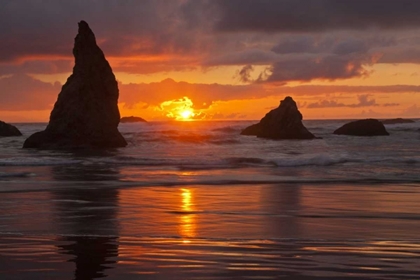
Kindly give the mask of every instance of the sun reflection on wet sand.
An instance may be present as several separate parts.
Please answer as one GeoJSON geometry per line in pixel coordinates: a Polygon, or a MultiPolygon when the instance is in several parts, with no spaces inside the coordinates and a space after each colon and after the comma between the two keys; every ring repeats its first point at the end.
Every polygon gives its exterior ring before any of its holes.
{"type": "Polygon", "coordinates": [[[190,238],[194,238],[196,235],[196,215],[194,214],[193,193],[190,189],[182,188],[181,191],[182,202],[181,206],[182,210],[182,214],[180,218],[179,232],[183,239],[183,243],[189,243],[191,242],[190,238]]]}

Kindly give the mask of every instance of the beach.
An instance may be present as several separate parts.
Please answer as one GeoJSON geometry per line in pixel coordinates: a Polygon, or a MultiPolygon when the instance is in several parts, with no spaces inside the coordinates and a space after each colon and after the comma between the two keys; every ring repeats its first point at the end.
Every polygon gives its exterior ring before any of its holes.
{"type": "Polygon", "coordinates": [[[119,128],[129,145],[125,148],[97,151],[55,151],[20,149],[26,136],[45,128],[46,124],[16,124],[25,137],[0,138],[0,279],[222,279],[416,279],[420,273],[420,203],[420,164],[418,123],[387,126],[390,136],[376,137],[333,136],[332,131],[347,121],[324,120],[320,121],[305,121],[305,126],[321,139],[276,141],[238,135],[251,121],[191,122],[159,122],[120,124],[119,128]]]}

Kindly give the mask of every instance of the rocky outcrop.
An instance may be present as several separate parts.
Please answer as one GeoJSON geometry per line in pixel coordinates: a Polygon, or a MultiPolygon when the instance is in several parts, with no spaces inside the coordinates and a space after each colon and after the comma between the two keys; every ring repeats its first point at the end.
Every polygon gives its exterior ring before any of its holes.
{"type": "Polygon", "coordinates": [[[363,136],[376,136],[389,135],[384,126],[379,120],[373,119],[365,119],[363,120],[353,121],[346,124],[334,131],[334,134],[342,135],[363,136]]]}
{"type": "Polygon", "coordinates": [[[382,123],[387,125],[394,124],[412,123],[416,122],[415,121],[410,119],[396,118],[394,119],[389,119],[380,121],[382,122],[382,123]]]}
{"type": "Polygon", "coordinates": [[[243,131],[242,129],[241,135],[247,135],[256,136],[260,134],[261,133],[261,129],[260,123],[259,123],[246,127],[243,131]]]}
{"type": "Polygon", "coordinates": [[[122,117],[120,121],[122,123],[130,123],[143,122],[147,122],[147,121],[140,117],[130,116],[128,117],[122,117]]]}
{"type": "Polygon", "coordinates": [[[76,37],[73,52],[75,59],[75,64],[72,75],[68,78],[61,91],[51,113],[48,126],[44,131],[35,133],[25,141],[24,148],[58,149],[79,148],[108,148],[123,147],[128,144],[117,129],[120,119],[117,103],[119,95],[118,85],[112,70],[101,49],[97,46],[95,36],[85,21],[79,23],[78,33],[76,37]]]}
{"type": "Polygon", "coordinates": [[[21,132],[14,126],[10,124],[8,124],[2,121],[0,121],[0,137],[5,137],[18,136],[22,136],[21,132]]]}
{"type": "Polygon", "coordinates": [[[287,97],[281,101],[279,107],[270,111],[261,119],[259,123],[250,126],[244,129],[241,133],[243,135],[254,135],[258,137],[272,139],[312,139],[316,138],[313,134],[306,129],[302,122],[302,115],[299,111],[295,102],[291,97],[287,97]]]}

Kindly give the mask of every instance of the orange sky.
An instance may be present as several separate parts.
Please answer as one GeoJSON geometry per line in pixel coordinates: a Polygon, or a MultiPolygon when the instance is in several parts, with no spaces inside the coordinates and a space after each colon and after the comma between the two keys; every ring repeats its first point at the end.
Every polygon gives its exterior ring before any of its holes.
{"type": "MultiPolygon", "coordinates": [[[[240,120],[260,119],[272,108],[276,107],[285,96],[290,95],[296,100],[305,119],[315,119],[360,118],[367,117],[384,118],[399,117],[416,118],[420,117],[420,94],[407,90],[402,89],[394,92],[382,92],[380,88],[396,85],[418,86],[418,76],[416,72],[417,64],[378,64],[368,69],[372,73],[367,77],[354,78],[341,81],[316,80],[309,82],[295,82],[285,86],[260,85],[252,89],[244,89],[241,98],[241,94],[230,100],[216,99],[209,98],[205,107],[203,104],[206,98],[200,98],[200,92],[211,97],[217,93],[224,95],[220,88],[211,86],[216,83],[221,87],[225,85],[244,86],[249,85],[234,78],[240,67],[223,67],[211,69],[206,71],[199,69],[189,71],[163,72],[146,75],[116,72],[116,76],[120,84],[120,111],[122,116],[140,116],[151,121],[155,120],[160,121],[170,119],[185,120],[180,113],[190,110],[190,119],[217,120],[227,120],[231,119],[240,120]],[[325,108],[308,108],[308,104],[319,102],[324,100],[333,101],[349,106],[325,108]],[[358,105],[360,95],[367,95],[367,100],[374,100],[374,104],[358,105]],[[365,87],[355,92],[348,92],[340,90],[340,86],[365,87]],[[321,92],[313,90],[311,86],[329,86],[332,92],[321,92]],[[150,97],[144,98],[143,95],[152,95],[155,91],[160,91],[158,99],[151,101],[150,97]],[[188,86],[173,86],[185,81],[188,86]],[[135,88],[134,84],[143,84],[143,87],[135,88]],[[388,103],[392,106],[383,106],[388,103]],[[262,95],[261,91],[267,92],[262,95]],[[145,90],[150,87],[150,91],[145,90]]],[[[20,115],[21,111],[1,111],[1,118],[16,121],[48,121],[50,109],[43,110],[31,110],[25,111],[25,116],[20,115]]],[[[70,72],[58,75],[34,75],[33,77],[52,84],[56,82],[63,84],[70,72]]],[[[54,99],[52,95],[49,105],[52,109],[54,99]]]]}
{"type": "Polygon", "coordinates": [[[329,6],[319,6],[326,18],[318,19],[311,9],[301,8],[298,14],[286,0],[264,2],[244,0],[251,9],[235,6],[236,0],[220,1],[160,0],[122,5],[116,1],[99,9],[96,1],[53,3],[48,12],[35,5],[18,1],[13,5],[8,2],[0,12],[0,24],[12,27],[0,34],[3,45],[0,49],[0,119],[9,122],[46,122],[61,87],[71,73],[73,62],[71,50],[80,17],[88,21],[113,69],[119,84],[120,93],[119,106],[122,116],[140,116],[150,121],[174,120],[241,120],[260,119],[286,96],[291,96],[296,100],[305,119],[327,119],[388,118],[397,117],[420,118],[420,38],[417,34],[420,28],[420,21],[411,10],[392,2],[383,3],[378,12],[377,4],[354,1],[344,10],[335,5],[340,2],[331,2],[329,6]],[[34,19],[21,10],[22,6],[37,15],[34,19]],[[290,18],[279,17],[284,10],[290,11],[290,18]],[[59,16],[71,7],[67,18],[59,16]],[[303,19],[299,18],[300,14],[308,15],[303,19]],[[359,15],[356,23],[354,15],[359,15]]]}

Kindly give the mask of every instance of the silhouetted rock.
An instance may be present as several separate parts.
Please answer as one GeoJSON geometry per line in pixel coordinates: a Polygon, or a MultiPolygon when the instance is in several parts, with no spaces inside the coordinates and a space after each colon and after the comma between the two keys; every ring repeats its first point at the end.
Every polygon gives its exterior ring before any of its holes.
{"type": "Polygon", "coordinates": [[[258,123],[245,128],[241,133],[241,135],[254,135],[261,138],[278,139],[312,139],[316,138],[313,134],[306,129],[302,122],[302,116],[298,109],[294,100],[290,97],[287,97],[280,102],[280,106],[266,114],[264,118],[258,123]]]}
{"type": "Polygon", "coordinates": [[[122,117],[120,121],[122,123],[128,123],[143,122],[147,122],[147,121],[140,117],[130,116],[128,117],[122,117]]]}
{"type": "Polygon", "coordinates": [[[35,133],[25,141],[24,148],[60,149],[73,148],[108,148],[123,147],[128,144],[117,129],[120,119],[117,103],[119,95],[118,85],[112,70],[101,49],[97,46],[95,36],[85,21],[80,21],[73,51],[75,58],[75,64],[72,74],[62,88],[50,116],[50,122],[44,131],[35,133]]]}
{"type": "Polygon", "coordinates": [[[260,126],[261,128],[260,123],[256,123],[258,124],[254,124],[250,126],[249,126],[243,130],[242,129],[241,135],[250,135],[255,136],[259,135],[261,131],[260,126]]]}
{"type": "Polygon", "coordinates": [[[384,126],[379,120],[373,119],[366,119],[362,120],[354,121],[346,124],[334,131],[334,134],[342,135],[365,136],[374,136],[389,135],[384,126]]]}
{"type": "Polygon", "coordinates": [[[14,126],[10,124],[8,124],[2,121],[0,121],[0,137],[20,136],[22,135],[20,131],[14,126]]]}
{"type": "Polygon", "coordinates": [[[393,119],[389,119],[380,121],[384,124],[388,124],[387,125],[391,124],[395,124],[410,123],[414,123],[415,121],[410,119],[397,118],[393,119]]]}

